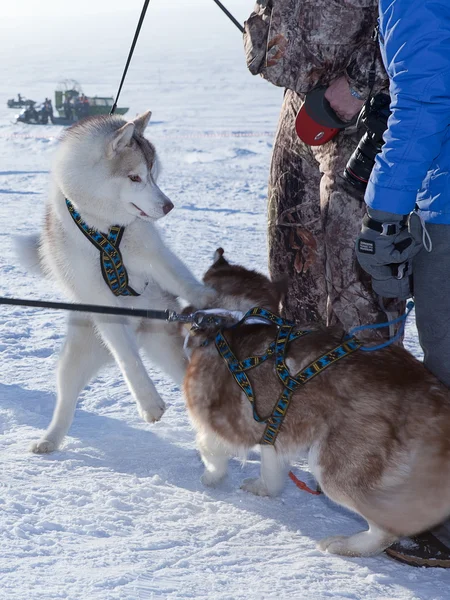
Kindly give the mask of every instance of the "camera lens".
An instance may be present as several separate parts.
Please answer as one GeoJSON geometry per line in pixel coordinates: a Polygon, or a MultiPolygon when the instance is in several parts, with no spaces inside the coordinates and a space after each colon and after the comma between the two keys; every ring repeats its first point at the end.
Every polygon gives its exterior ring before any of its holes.
{"type": "Polygon", "coordinates": [[[387,127],[387,122],[390,112],[389,108],[390,98],[384,94],[379,94],[370,100],[369,106],[364,108],[361,114],[361,122],[367,130],[361,139],[357,147],[350,157],[343,174],[344,179],[357,189],[361,190],[365,190],[372,170],[374,165],[376,156],[381,150],[384,143],[383,134],[387,127]]]}
{"type": "Polygon", "coordinates": [[[366,133],[361,139],[357,147],[351,156],[346,166],[344,173],[344,177],[350,184],[359,189],[363,190],[366,188],[371,172],[373,168],[376,156],[381,149],[381,145],[377,143],[366,133]]]}

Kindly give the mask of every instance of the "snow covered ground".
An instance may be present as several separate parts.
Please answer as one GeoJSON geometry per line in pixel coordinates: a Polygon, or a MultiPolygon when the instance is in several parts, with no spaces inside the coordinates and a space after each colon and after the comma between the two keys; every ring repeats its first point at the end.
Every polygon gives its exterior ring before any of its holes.
{"type": "MultiPolygon", "coordinates": [[[[289,482],[278,499],[256,498],[238,489],[241,479],[258,474],[258,453],[252,454],[245,466],[234,460],[228,480],[217,489],[204,489],[199,480],[202,469],[179,389],[161,373],[148,367],[169,408],[161,422],[151,426],[141,421],[120,374],[114,366],[103,371],[82,394],[72,429],[61,450],[47,457],[30,454],[27,447],[49,423],[54,403],[56,359],[64,336],[65,314],[0,306],[0,534],[0,600],[68,599],[73,600],[215,599],[349,600],[448,600],[449,572],[415,569],[392,562],[384,556],[370,559],[345,559],[321,554],[314,544],[325,535],[356,532],[363,524],[361,519],[333,505],[326,498],[307,495],[289,482]]],[[[170,243],[199,277],[209,265],[214,249],[221,244],[231,260],[266,272],[265,205],[269,160],[282,92],[247,73],[239,33],[210,0],[196,0],[188,11],[163,0],[153,0],[120,102],[130,108],[130,117],[151,107],[154,120],[148,134],[159,150],[165,170],[160,185],[177,207],[161,224],[170,243]]],[[[20,20],[7,17],[0,24],[0,54],[3,69],[0,85],[0,295],[62,300],[51,284],[28,275],[17,262],[12,249],[13,235],[35,231],[40,226],[53,153],[60,127],[13,125],[14,111],[5,108],[6,100],[18,92],[39,100],[52,95],[55,83],[66,76],[80,80],[87,94],[114,94],[140,9],[140,1],[129,0],[126,12],[84,17],[43,14],[20,20]]],[[[229,0],[229,6],[243,22],[253,3],[229,0]]],[[[415,327],[408,326],[408,347],[419,355],[415,327]]],[[[299,462],[294,471],[311,484],[306,464],[299,462]]]]}

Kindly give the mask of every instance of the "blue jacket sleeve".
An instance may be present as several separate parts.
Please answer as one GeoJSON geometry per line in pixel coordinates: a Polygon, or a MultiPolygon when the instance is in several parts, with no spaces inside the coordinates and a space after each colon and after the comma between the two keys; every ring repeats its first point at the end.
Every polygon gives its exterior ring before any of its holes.
{"type": "Polygon", "coordinates": [[[372,208],[398,214],[406,214],[414,209],[417,193],[434,159],[439,155],[444,137],[450,121],[450,0],[380,0],[380,33],[383,58],[390,79],[391,111],[382,152],[377,157],[366,192],[365,201],[372,208]]]}

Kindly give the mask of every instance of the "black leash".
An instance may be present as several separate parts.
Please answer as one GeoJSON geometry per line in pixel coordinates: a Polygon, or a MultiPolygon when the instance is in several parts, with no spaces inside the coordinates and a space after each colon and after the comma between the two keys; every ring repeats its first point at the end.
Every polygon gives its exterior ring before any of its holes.
{"type": "Polygon", "coordinates": [[[236,26],[241,32],[242,33],[244,33],[244,27],[237,20],[228,10],[219,0],[214,0],[214,1],[219,7],[228,17],[236,26]]]}
{"type": "Polygon", "coordinates": [[[73,312],[86,312],[119,316],[127,316],[175,322],[190,323],[203,328],[211,325],[216,326],[226,322],[226,319],[219,315],[199,310],[189,314],[179,314],[175,311],[169,310],[138,309],[88,304],[77,304],[58,302],[50,302],[46,301],[0,297],[0,304],[9,305],[72,311],[73,312]]]}
{"type": "MultiPolygon", "coordinates": [[[[145,0],[130,50],[116,97],[113,105],[109,114],[113,115],[115,112],[119,98],[127,73],[134,51],[146,13],[150,0],[145,0]]],[[[237,20],[219,0],[214,0],[214,1],[243,34],[244,28],[237,20]]]]}
{"type": "Polygon", "coordinates": [[[128,57],[122,77],[116,97],[113,105],[110,112],[110,115],[113,115],[117,107],[117,104],[121,91],[134,51],[140,32],[146,13],[148,6],[150,0],[145,0],[144,3],[134,37],[128,57]]]}
{"type": "Polygon", "coordinates": [[[52,309],[73,311],[78,312],[88,312],[121,316],[129,316],[170,321],[180,320],[176,317],[182,316],[173,311],[167,310],[157,310],[135,309],[122,308],[110,306],[83,304],[75,304],[59,302],[51,302],[36,300],[9,298],[5,297],[0,297],[0,304],[52,309]]]}

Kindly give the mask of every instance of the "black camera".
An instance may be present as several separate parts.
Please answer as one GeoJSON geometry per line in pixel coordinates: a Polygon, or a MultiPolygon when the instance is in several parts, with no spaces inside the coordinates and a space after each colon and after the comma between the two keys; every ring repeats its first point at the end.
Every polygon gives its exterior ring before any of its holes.
{"type": "Polygon", "coordinates": [[[375,157],[381,150],[384,143],[383,135],[387,128],[387,122],[390,115],[390,96],[380,93],[371,98],[370,102],[365,105],[361,111],[358,123],[363,124],[367,131],[361,139],[357,147],[351,156],[347,164],[343,175],[346,181],[355,187],[361,190],[365,189],[375,162],[375,157]]]}

